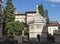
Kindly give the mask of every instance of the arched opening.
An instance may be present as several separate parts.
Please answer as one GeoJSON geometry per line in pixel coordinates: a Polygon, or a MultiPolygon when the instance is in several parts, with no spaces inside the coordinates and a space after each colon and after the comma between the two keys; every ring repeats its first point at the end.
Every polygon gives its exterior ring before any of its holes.
{"type": "Polygon", "coordinates": [[[38,33],[37,38],[37,40],[40,41],[40,35],[38,33]]]}

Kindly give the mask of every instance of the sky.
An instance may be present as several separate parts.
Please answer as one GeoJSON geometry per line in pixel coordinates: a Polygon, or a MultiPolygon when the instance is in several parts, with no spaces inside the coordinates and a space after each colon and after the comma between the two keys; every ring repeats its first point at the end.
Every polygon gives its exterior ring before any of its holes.
{"type": "MultiPolygon", "coordinates": [[[[60,21],[60,0],[13,0],[14,9],[15,8],[17,9],[15,10],[21,13],[23,13],[27,11],[36,11],[37,8],[35,7],[38,5],[43,4],[44,10],[47,9],[48,10],[48,14],[50,21],[60,21]]],[[[5,6],[6,2],[6,0],[3,0],[3,6],[5,6]]]]}

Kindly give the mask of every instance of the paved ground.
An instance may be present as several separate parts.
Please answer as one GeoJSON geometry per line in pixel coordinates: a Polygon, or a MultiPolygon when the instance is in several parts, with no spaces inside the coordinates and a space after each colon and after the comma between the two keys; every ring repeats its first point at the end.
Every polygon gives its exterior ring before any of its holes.
{"type": "Polygon", "coordinates": [[[18,44],[47,44],[49,43],[39,42],[25,42],[21,43],[18,44]]]}
{"type": "Polygon", "coordinates": [[[60,43],[46,43],[42,42],[44,43],[36,42],[25,42],[23,43],[18,43],[21,44],[60,44],[60,43]]]}

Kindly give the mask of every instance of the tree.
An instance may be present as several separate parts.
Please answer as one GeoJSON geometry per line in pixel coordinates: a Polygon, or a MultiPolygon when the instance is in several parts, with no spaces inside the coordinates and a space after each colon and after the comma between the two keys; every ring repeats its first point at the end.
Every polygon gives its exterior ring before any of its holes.
{"type": "Polygon", "coordinates": [[[49,22],[48,11],[49,10],[44,10],[43,7],[43,5],[39,5],[38,8],[39,12],[42,16],[48,18],[46,20],[48,24],[49,22]]]}
{"type": "Polygon", "coordinates": [[[24,35],[28,35],[29,33],[29,28],[25,28],[27,29],[24,29],[24,35]]]}
{"type": "Polygon", "coordinates": [[[22,34],[22,30],[24,30],[24,26],[22,22],[16,21],[14,22],[12,22],[9,26],[8,34],[9,36],[13,36],[14,33],[14,35],[18,35],[22,34]]]}
{"type": "Polygon", "coordinates": [[[38,7],[39,13],[43,16],[44,16],[44,12],[43,5],[39,5],[38,7]]]}
{"type": "Polygon", "coordinates": [[[4,8],[3,10],[3,32],[2,30],[4,36],[5,34],[5,18],[6,20],[5,15],[6,13],[4,8]]]}
{"type": "Polygon", "coordinates": [[[14,24],[14,31],[16,35],[20,35],[23,30],[24,30],[24,26],[22,22],[16,21],[14,24]]]}
{"type": "Polygon", "coordinates": [[[47,19],[46,20],[48,24],[49,22],[48,11],[49,10],[45,10],[45,15],[47,19]]]}
{"type": "Polygon", "coordinates": [[[15,17],[14,13],[15,9],[12,3],[12,0],[6,0],[6,5],[4,11],[4,15],[3,13],[4,19],[3,18],[4,22],[5,26],[4,24],[5,30],[5,34],[7,34],[7,31],[11,28],[8,26],[11,26],[11,23],[15,21],[15,17]]]}

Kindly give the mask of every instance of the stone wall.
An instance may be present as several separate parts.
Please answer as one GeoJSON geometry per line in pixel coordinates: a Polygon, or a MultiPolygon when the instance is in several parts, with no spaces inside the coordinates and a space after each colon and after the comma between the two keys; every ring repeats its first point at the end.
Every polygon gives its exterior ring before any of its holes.
{"type": "Polygon", "coordinates": [[[23,40],[21,35],[19,36],[15,36],[15,40],[18,40],[18,43],[22,43],[23,40]]]}

